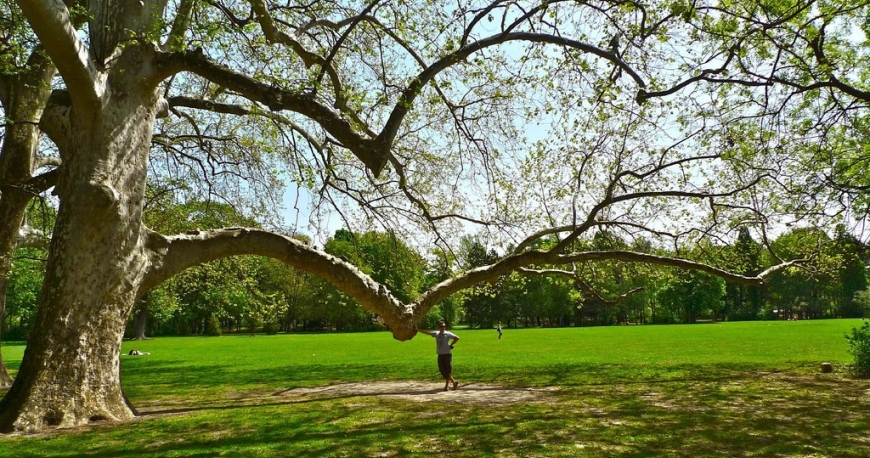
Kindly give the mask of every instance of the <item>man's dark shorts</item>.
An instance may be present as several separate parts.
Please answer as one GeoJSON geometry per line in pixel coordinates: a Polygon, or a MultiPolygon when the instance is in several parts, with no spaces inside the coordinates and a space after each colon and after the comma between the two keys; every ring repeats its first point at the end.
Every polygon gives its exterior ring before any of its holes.
{"type": "Polygon", "coordinates": [[[443,378],[448,379],[452,374],[452,354],[438,354],[438,364],[439,370],[443,378]]]}

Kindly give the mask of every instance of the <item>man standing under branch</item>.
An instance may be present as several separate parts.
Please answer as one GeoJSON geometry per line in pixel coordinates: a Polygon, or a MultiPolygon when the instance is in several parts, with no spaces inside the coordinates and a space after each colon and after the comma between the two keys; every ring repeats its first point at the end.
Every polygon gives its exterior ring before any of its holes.
{"type": "Polygon", "coordinates": [[[439,370],[445,381],[444,391],[448,391],[451,382],[455,391],[459,382],[452,375],[452,350],[455,344],[460,340],[459,336],[446,330],[446,322],[442,320],[438,325],[438,331],[433,331],[418,329],[418,331],[429,335],[436,339],[436,350],[438,357],[438,364],[439,370]]]}

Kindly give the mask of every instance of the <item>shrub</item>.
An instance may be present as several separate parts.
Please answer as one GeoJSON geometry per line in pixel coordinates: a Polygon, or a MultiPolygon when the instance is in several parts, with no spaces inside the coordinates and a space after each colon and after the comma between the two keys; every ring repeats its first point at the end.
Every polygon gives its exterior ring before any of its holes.
{"type": "Polygon", "coordinates": [[[263,326],[263,320],[259,316],[254,314],[251,314],[244,318],[244,321],[249,331],[252,336],[263,326]]]}
{"type": "Polygon", "coordinates": [[[209,336],[222,336],[222,329],[221,324],[219,318],[215,314],[211,314],[209,318],[207,319],[205,329],[205,334],[209,336]]]}
{"type": "Polygon", "coordinates": [[[864,321],[860,328],[853,327],[850,334],[846,332],[845,336],[849,344],[849,352],[854,356],[854,364],[851,369],[854,375],[861,377],[870,377],[870,321],[864,321]]]}
{"type": "Polygon", "coordinates": [[[280,328],[280,324],[276,322],[272,321],[271,321],[264,324],[264,332],[268,335],[275,335],[279,332],[280,328]]]}

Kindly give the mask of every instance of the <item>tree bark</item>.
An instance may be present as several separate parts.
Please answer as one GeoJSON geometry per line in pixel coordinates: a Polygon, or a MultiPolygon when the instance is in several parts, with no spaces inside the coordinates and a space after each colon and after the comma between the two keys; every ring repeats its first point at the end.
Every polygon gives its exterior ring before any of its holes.
{"type": "Polygon", "coordinates": [[[45,280],[31,338],[15,381],[0,404],[0,431],[34,431],[50,426],[73,426],[101,420],[126,420],[135,414],[125,401],[120,384],[120,348],[126,321],[132,310],[141,280],[149,261],[144,254],[140,237],[147,159],[159,97],[155,88],[142,85],[139,69],[148,67],[149,51],[127,49],[108,76],[100,105],[72,105],[65,137],[56,139],[63,163],[56,191],[60,204],[50,249],[45,280]]]}
{"type": "MultiPolygon", "coordinates": [[[[5,308],[7,284],[7,280],[5,276],[0,276],[0,344],[2,344],[2,332],[5,313],[5,308]]],[[[2,353],[0,353],[0,388],[5,388],[10,387],[13,381],[12,377],[9,374],[2,359],[2,353]]]]}
{"type": "MultiPolygon", "coordinates": [[[[3,79],[2,103],[6,113],[7,125],[0,155],[0,226],[0,323],[4,320],[8,274],[11,268],[12,254],[16,246],[19,232],[28,204],[35,195],[45,190],[44,184],[35,184],[32,176],[35,162],[35,154],[40,134],[38,124],[51,90],[51,81],[56,69],[38,47],[28,59],[28,67],[20,73],[3,79]]],[[[10,386],[11,381],[0,354],[0,387],[10,386]]]]}
{"type": "Polygon", "coordinates": [[[134,333],[133,340],[147,340],[148,338],[146,335],[147,327],[150,316],[149,301],[148,301],[147,295],[138,300],[139,306],[134,319],[134,333]]]}

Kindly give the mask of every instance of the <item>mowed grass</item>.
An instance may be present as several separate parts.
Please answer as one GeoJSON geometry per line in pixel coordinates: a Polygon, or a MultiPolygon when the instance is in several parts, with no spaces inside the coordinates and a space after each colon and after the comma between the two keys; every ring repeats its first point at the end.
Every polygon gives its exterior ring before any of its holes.
{"type": "MultiPolygon", "coordinates": [[[[198,457],[371,456],[391,457],[442,454],[447,456],[564,457],[729,456],[870,457],[870,381],[851,379],[843,373],[850,359],[844,334],[861,320],[822,320],[818,321],[718,323],[690,325],[505,330],[504,339],[498,340],[495,330],[454,330],[462,338],[455,350],[455,374],[465,388],[490,395],[481,402],[457,402],[448,392],[422,402],[363,393],[301,397],[285,395],[295,389],[351,382],[410,381],[431,383],[433,391],[443,386],[435,364],[434,339],[421,335],[409,342],[397,342],[387,333],[162,338],[124,344],[124,352],[134,348],[152,353],[147,356],[122,356],[122,384],[132,403],[145,414],[134,421],[54,431],[48,434],[0,436],[0,457],[103,457],[136,456],[198,457]],[[502,403],[498,387],[547,393],[524,401],[502,403]],[[833,362],[835,373],[821,374],[819,363],[833,362]]],[[[3,358],[12,373],[17,369],[24,346],[3,345],[3,358]]]]}

